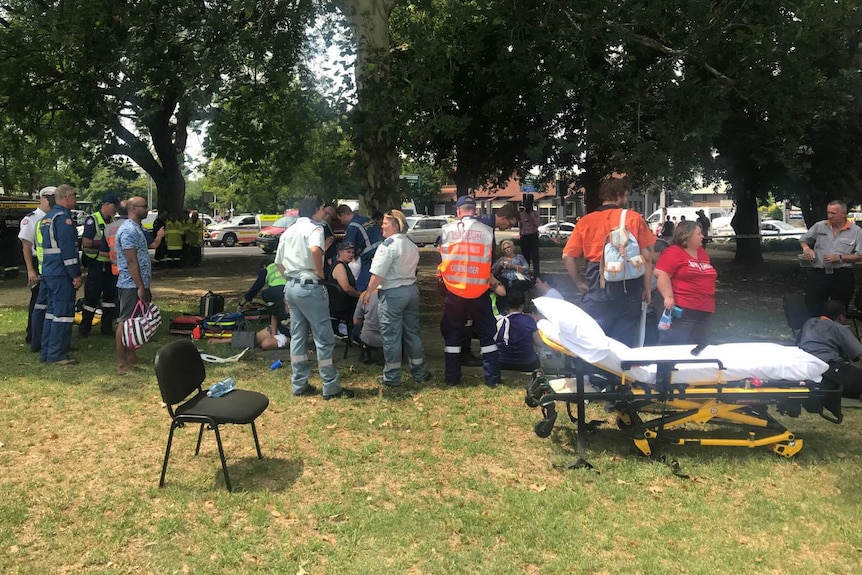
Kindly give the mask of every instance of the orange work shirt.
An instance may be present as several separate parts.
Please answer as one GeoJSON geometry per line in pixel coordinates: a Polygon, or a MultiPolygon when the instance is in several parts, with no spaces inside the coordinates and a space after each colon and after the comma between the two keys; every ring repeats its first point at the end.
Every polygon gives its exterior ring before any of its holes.
{"type": "MultiPolygon", "coordinates": [[[[596,210],[582,217],[577,223],[563,250],[563,256],[579,257],[583,255],[587,261],[600,262],[603,254],[607,237],[611,230],[619,226],[621,208],[596,210]]],[[[642,249],[654,245],[656,238],[649,228],[642,215],[633,210],[628,210],[625,223],[627,230],[634,235],[642,249]]]]}

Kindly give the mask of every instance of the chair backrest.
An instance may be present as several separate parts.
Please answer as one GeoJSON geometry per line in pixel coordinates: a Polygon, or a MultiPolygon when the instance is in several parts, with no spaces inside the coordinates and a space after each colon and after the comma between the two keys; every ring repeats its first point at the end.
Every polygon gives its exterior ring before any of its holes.
{"type": "Polygon", "coordinates": [[[806,303],[804,295],[796,293],[784,294],[783,301],[783,308],[788,325],[792,331],[795,343],[799,344],[799,339],[803,325],[811,316],[806,303]]]}
{"type": "Polygon", "coordinates": [[[162,399],[172,413],[171,406],[181,402],[193,392],[200,389],[206,377],[206,371],[204,363],[197,348],[191,340],[181,339],[165,345],[157,351],[154,364],[157,378],[162,399]]]}

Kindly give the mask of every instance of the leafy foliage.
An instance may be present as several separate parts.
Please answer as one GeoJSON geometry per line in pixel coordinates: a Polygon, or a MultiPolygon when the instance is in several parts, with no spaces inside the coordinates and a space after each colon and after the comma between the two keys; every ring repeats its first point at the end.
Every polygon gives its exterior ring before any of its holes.
{"type": "Polygon", "coordinates": [[[215,0],[203,4],[189,0],[125,0],[78,3],[61,1],[13,0],[5,4],[0,27],[0,100],[8,117],[44,125],[55,141],[72,143],[94,156],[127,155],[151,175],[158,189],[160,206],[174,211],[182,208],[185,184],[182,170],[188,130],[206,119],[215,94],[232,94],[251,79],[283,77],[292,73],[312,10],[311,1],[282,2],[215,0]]]}

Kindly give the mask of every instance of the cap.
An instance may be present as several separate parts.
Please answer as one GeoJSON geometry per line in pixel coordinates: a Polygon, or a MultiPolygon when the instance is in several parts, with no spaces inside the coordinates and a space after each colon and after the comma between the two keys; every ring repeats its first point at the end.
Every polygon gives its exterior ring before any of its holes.
{"type": "Polygon", "coordinates": [[[113,205],[119,206],[120,200],[116,194],[108,193],[103,196],[102,201],[103,204],[108,203],[115,204],[113,205]]]}
{"type": "Polygon", "coordinates": [[[53,196],[55,194],[56,188],[55,186],[49,186],[42,188],[39,193],[39,197],[53,196]]]}
{"type": "Polygon", "coordinates": [[[337,245],[337,251],[340,251],[348,249],[355,249],[355,247],[353,243],[348,241],[343,241],[337,245]]]}
{"type": "Polygon", "coordinates": [[[464,195],[458,198],[456,203],[456,207],[460,208],[466,206],[471,207],[475,207],[476,203],[475,199],[471,196],[464,195]]]}
{"type": "Polygon", "coordinates": [[[697,210],[696,213],[700,214],[704,214],[704,210],[700,209],[701,210],[697,210]]]}

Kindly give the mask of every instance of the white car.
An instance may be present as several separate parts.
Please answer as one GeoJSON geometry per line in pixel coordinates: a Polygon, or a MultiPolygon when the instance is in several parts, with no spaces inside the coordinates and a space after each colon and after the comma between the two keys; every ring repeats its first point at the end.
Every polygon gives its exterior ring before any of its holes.
{"type": "Polygon", "coordinates": [[[789,239],[799,241],[806,229],[793,226],[782,221],[781,220],[762,220],[760,224],[760,231],[763,241],[782,240],[789,239]]]}
{"type": "Polygon", "coordinates": [[[450,220],[446,217],[426,216],[411,216],[406,218],[408,227],[406,234],[417,246],[423,246],[428,244],[439,245],[442,232],[442,227],[450,220]]]}
{"type": "MultiPolygon", "coordinates": [[[[779,220],[766,219],[761,221],[760,226],[760,232],[762,241],[771,241],[789,239],[798,241],[805,231],[805,228],[796,227],[779,220]]],[[[709,234],[716,242],[726,242],[734,239],[735,233],[734,229],[730,226],[731,217],[724,217],[713,220],[709,234]]]]}
{"type": "Polygon", "coordinates": [[[539,237],[540,240],[551,240],[554,238],[567,239],[572,233],[575,227],[575,224],[567,222],[563,222],[559,224],[556,222],[551,222],[538,227],[539,237]]]}

